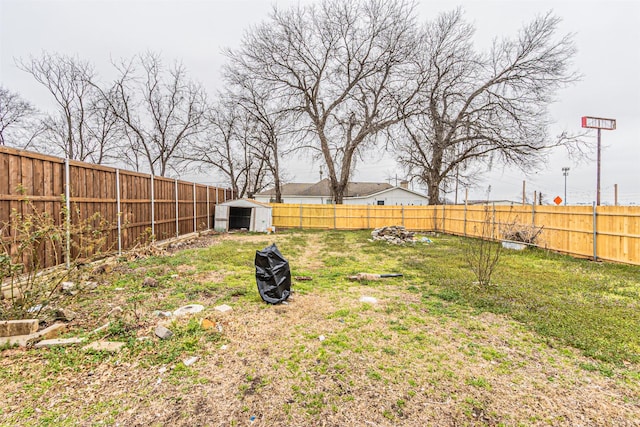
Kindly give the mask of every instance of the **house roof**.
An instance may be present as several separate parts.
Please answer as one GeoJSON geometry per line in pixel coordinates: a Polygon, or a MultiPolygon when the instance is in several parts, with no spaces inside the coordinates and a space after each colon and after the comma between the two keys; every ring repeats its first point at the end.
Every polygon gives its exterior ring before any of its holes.
{"type": "MultiPolygon", "coordinates": [[[[316,183],[294,183],[284,184],[281,188],[282,196],[331,197],[330,183],[329,179],[324,179],[316,183]]],[[[364,197],[385,190],[395,188],[387,183],[363,182],[349,182],[345,193],[345,197],[364,197]]],[[[274,188],[255,194],[261,196],[272,196],[276,194],[274,188]]]]}
{"type": "Polygon", "coordinates": [[[388,192],[394,191],[400,191],[411,194],[417,197],[419,197],[423,199],[428,200],[428,197],[424,194],[422,194],[418,192],[401,187],[392,187],[380,191],[378,192],[372,193],[366,196],[353,196],[351,197],[355,199],[360,197],[364,198],[368,196],[374,196],[372,195],[380,196],[388,192]]]}

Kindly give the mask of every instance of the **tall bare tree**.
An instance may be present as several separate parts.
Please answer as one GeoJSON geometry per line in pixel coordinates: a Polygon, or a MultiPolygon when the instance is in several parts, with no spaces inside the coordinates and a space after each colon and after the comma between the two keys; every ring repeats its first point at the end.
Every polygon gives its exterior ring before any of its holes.
{"type": "Polygon", "coordinates": [[[160,55],[148,52],[116,65],[120,74],[109,91],[102,91],[103,101],[109,106],[112,113],[123,123],[127,144],[124,148],[124,159],[136,168],[142,167],[141,159],[145,160],[145,165],[151,173],[164,176],[172,169],[177,169],[181,156],[181,151],[194,142],[203,131],[206,100],[206,95],[203,87],[188,78],[185,68],[179,62],[168,68],[164,67],[160,55]]]}
{"type": "Polygon", "coordinates": [[[575,49],[570,35],[557,36],[558,18],[548,14],[540,16],[522,28],[516,38],[496,40],[488,53],[478,53],[471,44],[475,28],[464,20],[460,9],[442,15],[423,26],[421,59],[429,81],[420,96],[421,113],[404,120],[404,133],[397,141],[398,159],[410,175],[427,185],[430,204],[441,203],[440,192],[445,183],[457,176],[461,180],[468,180],[495,162],[528,168],[537,163],[549,148],[574,143],[575,139],[564,134],[556,138],[549,137],[547,107],[554,100],[557,90],[575,81],[579,76],[571,70],[571,62],[575,49]]]}
{"type": "Polygon", "coordinates": [[[16,92],[14,92],[4,87],[0,86],[0,145],[7,145],[26,149],[37,133],[36,116],[37,112],[35,108],[31,103],[24,99],[16,92]]]}
{"type": "Polygon", "coordinates": [[[285,10],[274,9],[269,20],[254,28],[246,34],[239,49],[227,51],[230,72],[238,72],[271,88],[272,96],[287,99],[289,107],[302,113],[310,140],[309,147],[321,156],[326,164],[335,202],[341,204],[356,157],[367,145],[375,142],[376,134],[399,122],[407,115],[407,109],[420,86],[421,76],[412,65],[412,59],[416,53],[414,4],[403,0],[325,0],[318,4],[300,6],[285,10]]]}
{"type": "Polygon", "coordinates": [[[115,127],[104,128],[105,123],[113,120],[105,117],[100,109],[96,90],[91,82],[96,76],[91,64],[71,56],[44,52],[40,57],[32,57],[28,60],[20,60],[17,65],[24,71],[32,75],[36,81],[45,87],[53,97],[57,106],[57,111],[48,115],[43,121],[44,132],[43,139],[36,145],[42,150],[50,151],[52,146],[57,147],[63,155],[71,159],[101,163],[105,160],[105,156],[114,140],[113,134],[115,127]]]}
{"type": "Polygon", "coordinates": [[[287,104],[281,99],[272,95],[270,85],[262,84],[239,72],[229,73],[228,69],[226,79],[234,90],[229,95],[241,110],[240,114],[245,117],[246,128],[249,132],[247,142],[253,157],[265,165],[273,182],[276,203],[282,203],[281,187],[284,174],[281,161],[283,155],[290,153],[295,131],[293,125],[299,114],[290,110],[287,104]]]}
{"type": "Polygon", "coordinates": [[[251,196],[265,188],[268,182],[269,168],[267,164],[269,155],[255,149],[255,141],[257,129],[255,120],[247,111],[238,104],[237,99],[229,94],[220,94],[215,105],[209,108],[206,118],[208,123],[206,134],[185,153],[183,159],[193,163],[198,164],[201,171],[206,172],[213,170],[222,174],[231,187],[237,197],[251,196]]]}

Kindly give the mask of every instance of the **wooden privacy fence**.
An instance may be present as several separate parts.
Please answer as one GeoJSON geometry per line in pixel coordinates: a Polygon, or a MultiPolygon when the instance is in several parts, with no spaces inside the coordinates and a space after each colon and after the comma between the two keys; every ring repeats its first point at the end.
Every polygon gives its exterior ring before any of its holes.
{"type": "MultiPolygon", "coordinates": [[[[84,221],[91,222],[107,234],[102,249],[123,251],[153,236],[159,240],[212,228],[215,204],[234,198],[231,190],[97,165],[54,157],[0,146],[0,226],[10,223],[12,212],[22,215],[32,211],[47,212],[60,226],[64,220],[69,228],[84,221]],[[63,215],[68,211],[72,215],[63,215]]],[[[62,259],[54,259],[54,252],[42,248],[43,267],[49,267],[74,258],[73,248],[68,246],[60,251],[62,259]]],[[[5,234],[0,238],[9,239],[11,231],[10,227],[4,227],[5,234]]]]}
{"type": "Polygon", "coordinates": [[[370,229],[393,225],[402,225],[413,231],[435,231],[463,236],[480,237],[484,235],[496,240],[502,240],[505,230],[523,228],[541,230],[536,242],[536,246],[577,256],[640,265],[640,207],[629,206],[555,206],[519,205],[515,206],[493,205],[386,206],[368,205],[313,205],[273,204],[273,225],[279,228],[328,229],[370,229]]]}

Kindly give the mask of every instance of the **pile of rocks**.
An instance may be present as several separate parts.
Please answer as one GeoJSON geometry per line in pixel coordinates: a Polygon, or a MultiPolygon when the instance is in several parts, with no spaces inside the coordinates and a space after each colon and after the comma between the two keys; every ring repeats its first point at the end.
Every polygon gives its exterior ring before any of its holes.
{"type": "Polygon", "coordinates": [[[371,234],[373,240],[381,240],[386,241],[391,244],[400,245],[406,243],[416,243],[415,233],[406,230],[404,226],[387,226],[389,227],[384,227],[373,230],[371,234]]]}

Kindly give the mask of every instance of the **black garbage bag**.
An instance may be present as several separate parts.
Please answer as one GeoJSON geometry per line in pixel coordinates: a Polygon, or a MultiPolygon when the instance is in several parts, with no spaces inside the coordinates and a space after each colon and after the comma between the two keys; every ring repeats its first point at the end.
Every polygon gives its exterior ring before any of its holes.
{"type": "Polygon", "coordinates": [[[286,300],[290,296],[291,282],[291,276],[289,264],[288,262],[279,251],[275,243],[260,251],[256,251],[255,261],[256,273],[256,281],[261,298],[267,303],[276,304],[286,300]]]}

